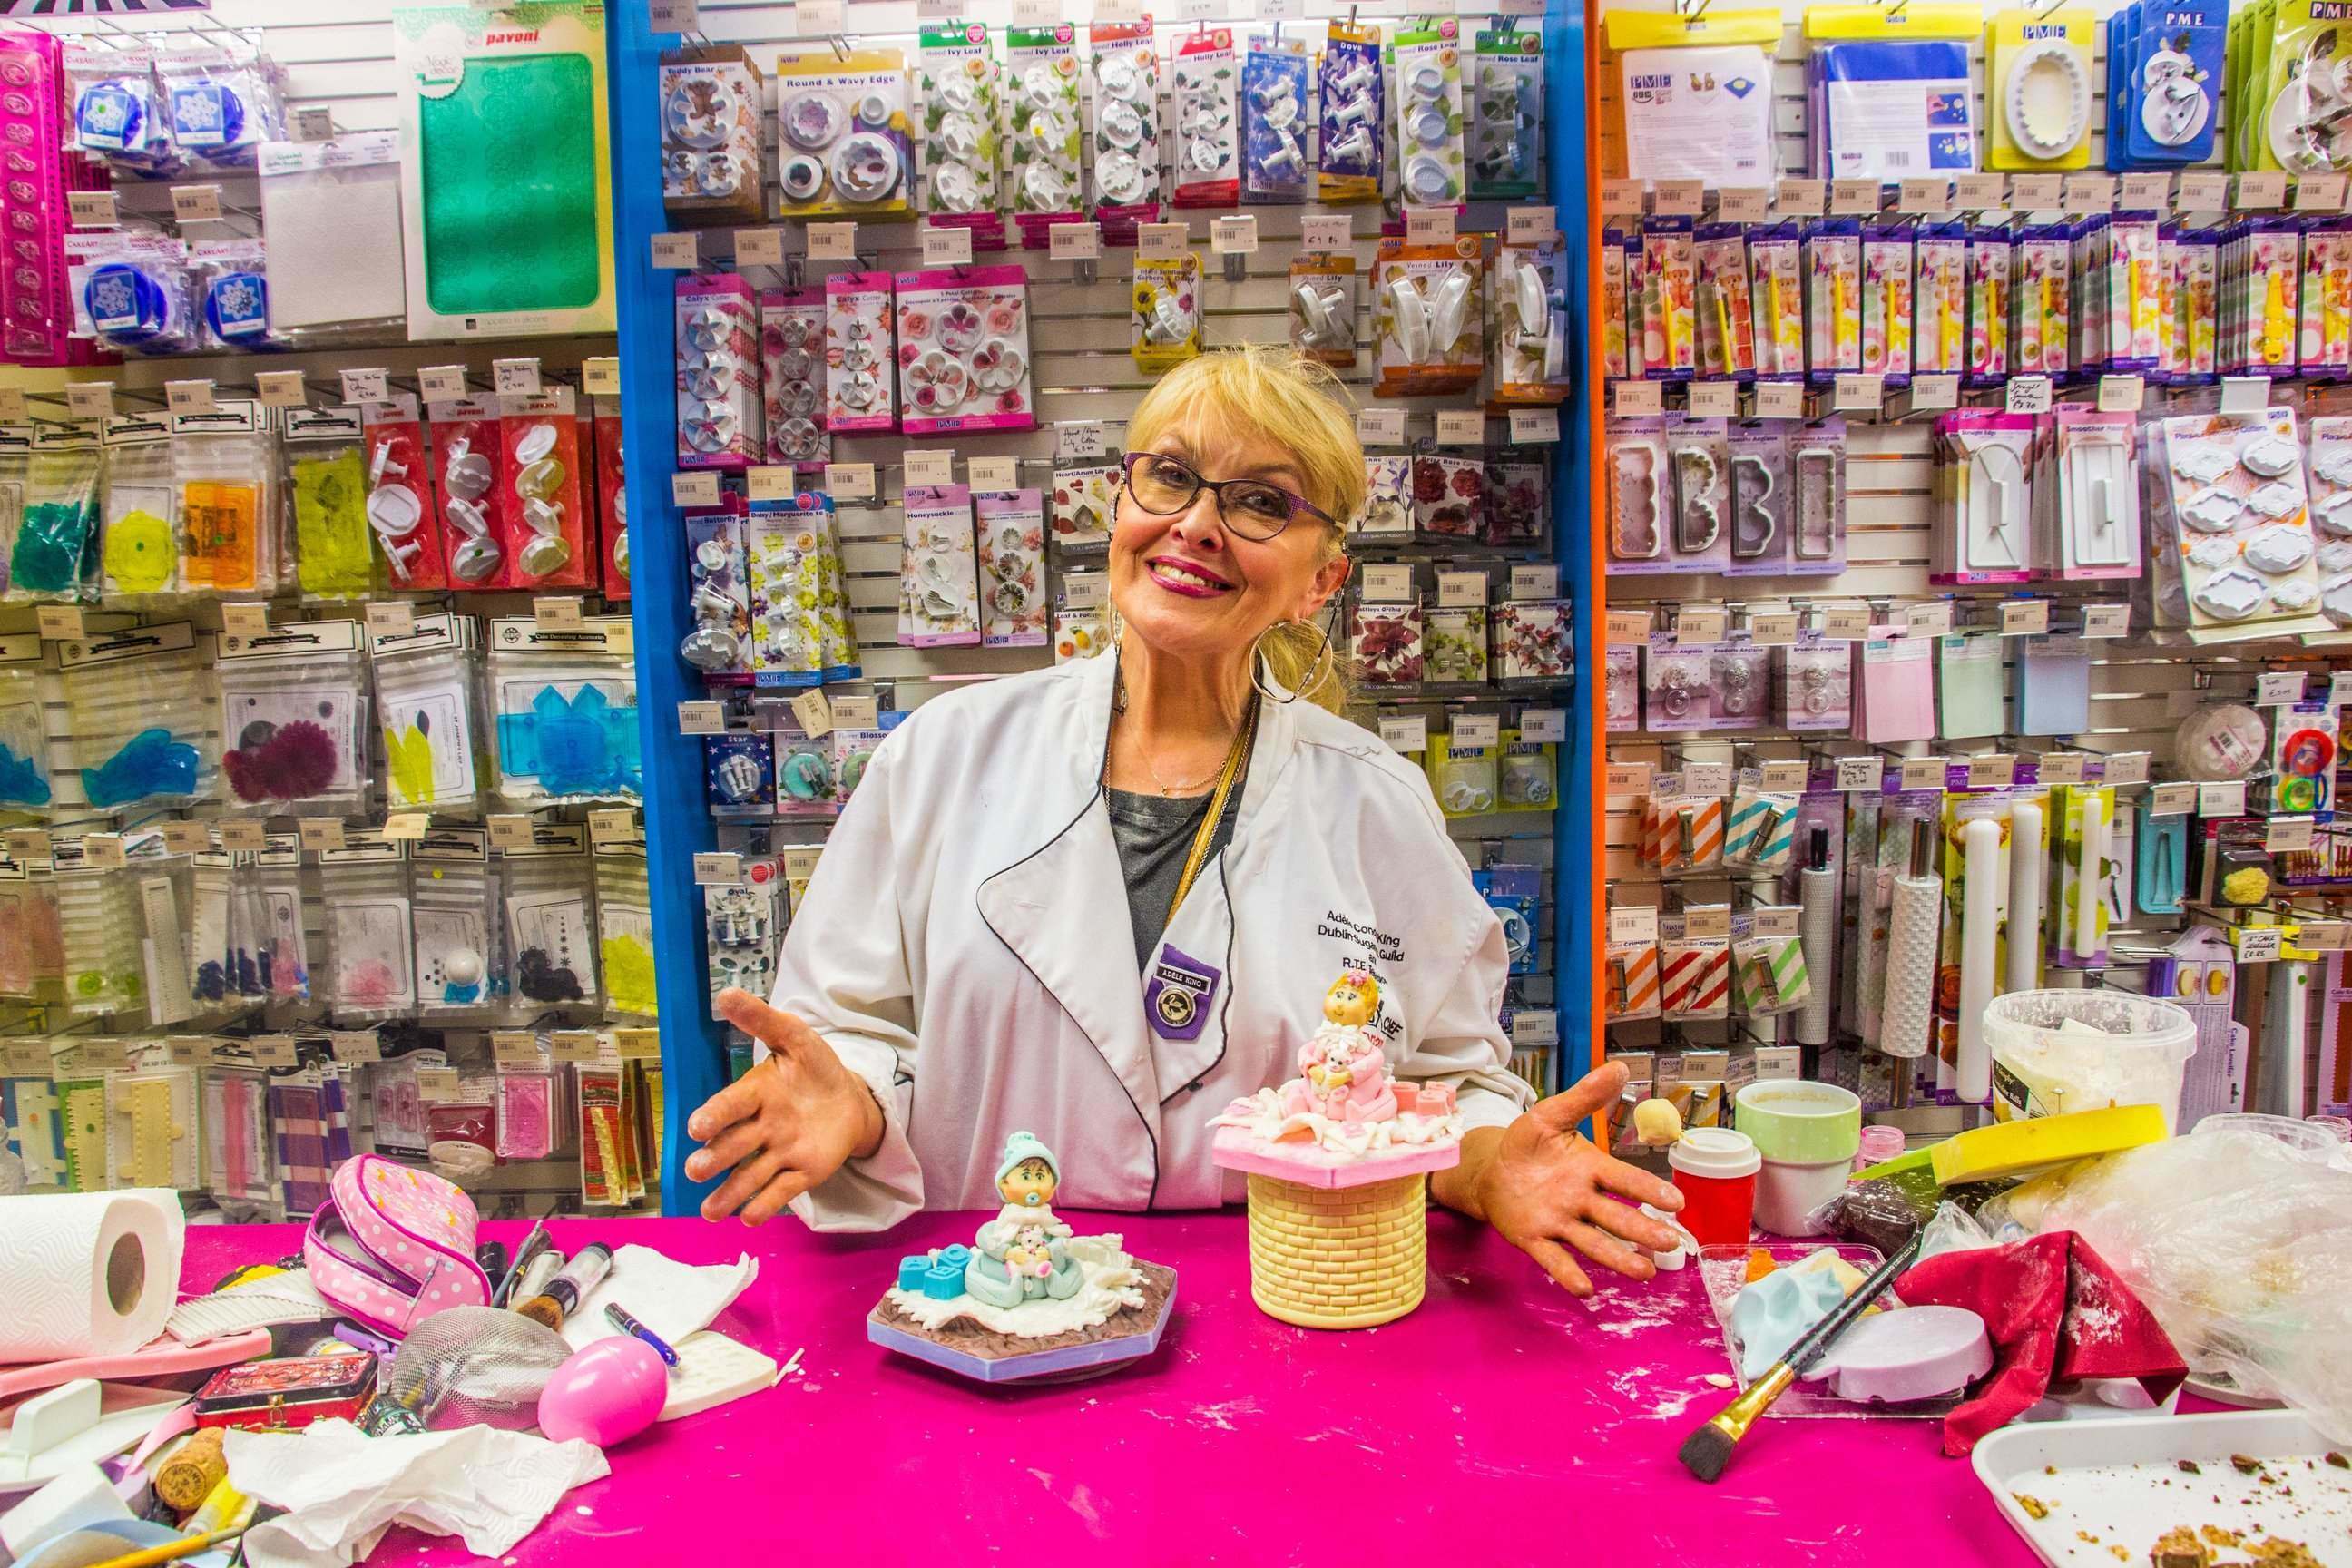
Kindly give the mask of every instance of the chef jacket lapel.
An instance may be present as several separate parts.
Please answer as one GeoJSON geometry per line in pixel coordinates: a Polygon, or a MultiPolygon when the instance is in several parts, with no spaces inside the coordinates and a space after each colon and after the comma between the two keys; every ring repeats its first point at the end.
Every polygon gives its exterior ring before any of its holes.
{"type": "Polygon", "coordinates": [[[1132,962],[1125,883],[1100,785],[1116,674],[1115,656],[1087,660],[1068,732],[1049,744],[1053,765],[1041,771],[1046,784],[1021,809],[1050,836],[982,882],[976,900],[982,919],[1067,1014],[1114,1073],[1156,1144],[1160,1095],[1144,1020],[1141,984],[1132,962]]]}

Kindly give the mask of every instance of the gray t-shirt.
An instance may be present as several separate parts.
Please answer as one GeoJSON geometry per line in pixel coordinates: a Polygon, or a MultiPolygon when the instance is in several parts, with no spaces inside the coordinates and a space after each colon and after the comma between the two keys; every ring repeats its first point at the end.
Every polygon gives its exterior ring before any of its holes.
{"type": "MultiPolygon", "coordinates": [[[[1135,946],[1137,973],[1140,974],[1161,942],[1193,838],[1214,793],[1171,798],[1105,787],[1105,795],[1126,885],[1135,946]]],[[[1212,842],[1212,857],[1230,840],[1243,792],[1237,778],[1212,842]]]]}

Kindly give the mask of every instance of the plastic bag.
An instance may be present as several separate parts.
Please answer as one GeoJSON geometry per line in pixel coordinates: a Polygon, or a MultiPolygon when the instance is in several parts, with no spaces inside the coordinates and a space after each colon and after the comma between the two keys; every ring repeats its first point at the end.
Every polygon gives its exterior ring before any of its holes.
{"type": "Polygon", "coordinates": [[[2294,1405],[2333,1442],[2352,1442],[2352,1177],[2258,1132],[2224,1127],[2079,1163],[2028,1183],[1986,1208],[1997,1236],[2005,1223],[2036,1233],[2074,1230],[2137,1291],[2165,1328],[2196,1376],[2230,1378],[2243,1393],[2275,1394],[2294,1405]]]}

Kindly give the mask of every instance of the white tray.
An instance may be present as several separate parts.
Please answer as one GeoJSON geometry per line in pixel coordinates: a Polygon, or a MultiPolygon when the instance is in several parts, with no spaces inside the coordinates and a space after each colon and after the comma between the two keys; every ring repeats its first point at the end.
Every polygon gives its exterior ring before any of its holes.
{"type": "MultiPolygon", "coordinates": [[[[2352,1458],[2352,1448],[2331,1444],[2292,1411],[2165,1415],[2012,1426],[1986,1437],[1974,1450],[1973,1468],[2004,1517],[2046,1563],[2062,1568],[2103,1568],[2118,1561],[2110,1548],[2122,1547],[2132,1568],[2146,1568],[2156,1539],[2176,1525],[2248,1531],[2250,1542],[2271,1535],[2303,1543],[2317,1561],[2333,1568],[2352,1568],[2352,1471],[2329,1466],[2322,1457],[2333,1449],[2352,1458]],[[2269,1487],[2230,1464],[2233,1454],[2264,1461],[2280,1481],[2269,1487]],[[2046,1517],[2035,1519],[2017,1500],[2021,1493],[2047,1506],[2046,1517]],[[2200,1467],[2193,1476],[2178,1469],[2183,1458],[2200,1467]]],[[[2221,1556],[2241,1562],[2245,1553],[2224,1550],[2221,1556]]]]}

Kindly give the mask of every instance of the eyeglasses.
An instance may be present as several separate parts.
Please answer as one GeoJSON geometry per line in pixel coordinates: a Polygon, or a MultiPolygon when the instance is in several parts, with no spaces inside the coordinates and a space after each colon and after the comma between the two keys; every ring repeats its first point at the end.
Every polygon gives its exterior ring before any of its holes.
{"type": "Polygon", "coordinates": [[[1205,479],[1187,464],[1165,454],[1129,451],[1123,460],[1128,492],[1146,512],[1168,517],[1187,511],[1203,489],[1213,493],[1222,520],[1240,536],[1260,542],[1274,539],[1302,514],[1336,528],[1336,520],[1301,496],[1265,481],[1245,479],[1217,481],[1205,479]]]}

